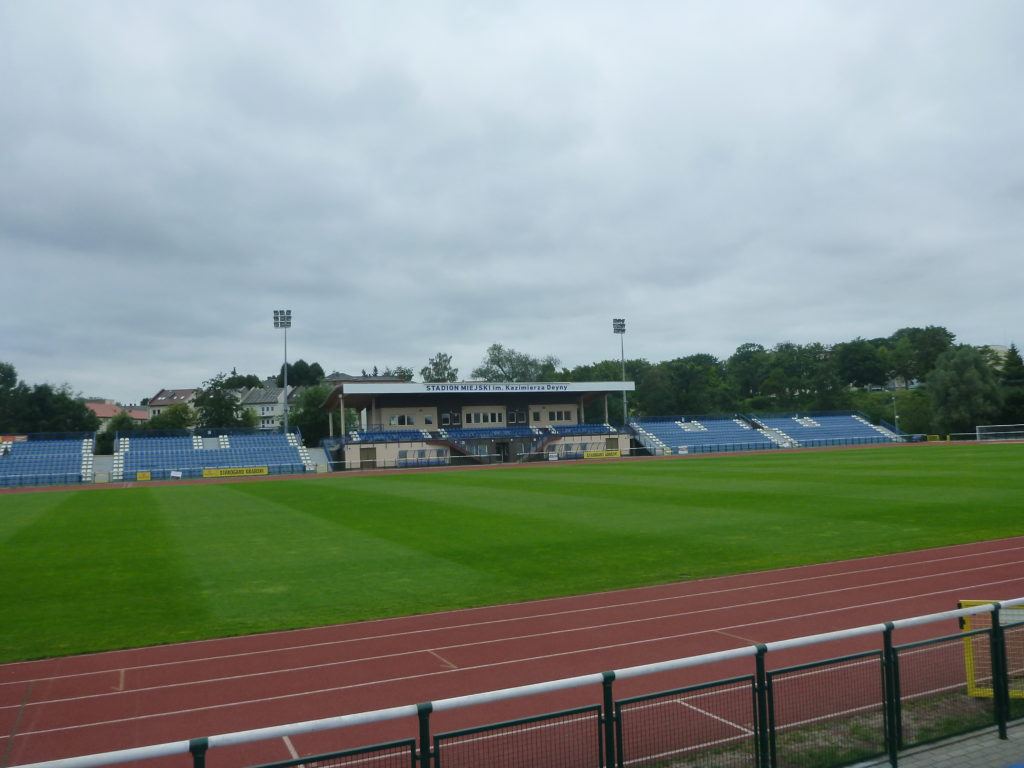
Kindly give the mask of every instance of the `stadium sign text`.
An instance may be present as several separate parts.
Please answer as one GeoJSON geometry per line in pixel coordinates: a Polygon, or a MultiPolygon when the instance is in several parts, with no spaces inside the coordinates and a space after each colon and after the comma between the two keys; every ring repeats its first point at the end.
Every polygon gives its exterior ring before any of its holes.
{"type": "Polygon", "coordinates": [[[632,381],[612,382],[484,382],[479,381],[426,383],[410,382],[378,382],[357,381],[340,383],[345,396],[362,394],[375,395],[416,394],[448,394],[553,393],[557,394],[572,393],[584,394],[606,392],[632,391],[636,388],[632,381]]]}
{"type": "Polygon", "coordinates": [[[511,384],[473,383],[439,383],[437,384],[426,384],[424,389],[428,392],[564,392],[569,390],[568,384],[543,384],[533,383],[511,384]]]}

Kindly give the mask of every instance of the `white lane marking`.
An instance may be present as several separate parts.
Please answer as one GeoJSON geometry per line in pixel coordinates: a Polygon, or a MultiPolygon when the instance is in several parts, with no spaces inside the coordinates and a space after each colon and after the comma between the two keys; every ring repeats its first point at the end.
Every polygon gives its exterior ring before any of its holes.
{"type": "MultiPolygon", "coordinates": [[[[788,603],[804,599],[864,590],[872,590],[885,586],[992,569],[1000,565],[988,565],[946,573],[917,576],[808,593],[801,595],[757,600],[679,613],[640,617],[625,620],[564,629],[442,646],[436,650],[453,650],[577,633],[590,633],[611,628],[676,618],[682,615],[693,616],[752,607],[759,607],[774,603],[788,603]]],[[[134,688],[132,692],[139,693],[166,690],[259,677],[295,673],[417,655],[426,652],[438,656],[434,651],[423,649],[411,650],[301,666],[245,673],[155,686],[134,688]]],[[[722,630],[742,628],[798,619],[819,614],[813,613],[799,613],[750,623],[706,628],[678,635],[666,636],[672,638],[713,633],[730,634],[722,630]]],[[[42,699],[30,703],[31,706],[99,698],[113,694],[105,693],[92,693],[62,698],[42,699]]],[[[833,609],[822,613],[900,602],[912,598],[906,597],[885,600],[833,609]]],[[[975,587],[958,587],[926,593],[912,597],[961,592],[975,587]]],[[[990,583],[1002,584],[1024,581],[1024,577],[1019,577],[990,583]]],[[[12,708],[18,705],[2,705],[0,711],[12,708]]],[[[482,668],[487,665],[475,665],[466,669],[482,668]]]]}
{"type": "Polygon", "coordinates": [[[458,669],[457,665],[456,665],[433,650],[429,649],[426,651],[442,662],[442,665],[449,669],[458,669]]]}
{"type": "Polygon", "coordinates": [[[285,745],[289,753],[293,759],[299,759],[299,755],[292,743],[289,737],[286,735],[282,737],[282,738],[285,745]]]}
{"type": "MultiPolygon", "coordinates": [[[[306,696],[326,694],[418,679],[439,675],[447,675],[569,656],[580,654],[628,647],[710,633],[714,630],[707,630],[698,632],[690,632],[541,655],[512,660],[507,660],[449,670],[421,673],[295,693],[285,694],[213,705],[161,712],[47,729],[23,732],[18,736],[25,736],[76,730],[172,716],[197,713],[276,701],[290,700],[306,696]]],[[[924,597],[960,592],[964,589],[978,589],[1019,582],[1019,578],[981,583],[909,596],[892,601],[886,600],[834,608],[766,621],[734,625],[730,628],[748,627],[808,617],[844,612],[850,610],[918,599],[924,597]]]]}
{"type": "Polygon", "coordinates": [[[733,633],[724,631],[720,629],[718,630],[714,630],[715,632],[740,641],[746,644],[756,644],[757,641],[748,637],[743,636],[733,633]]]}
{"type": "Polygon", "coordinates": [[[708,711],[694,705],[684,700],[677,700],[676,703],[709,718],[727,725],[740,731],[746,735],[753,735],[754,731],[746,727],[722,717],[716,715],[708,711]]]}

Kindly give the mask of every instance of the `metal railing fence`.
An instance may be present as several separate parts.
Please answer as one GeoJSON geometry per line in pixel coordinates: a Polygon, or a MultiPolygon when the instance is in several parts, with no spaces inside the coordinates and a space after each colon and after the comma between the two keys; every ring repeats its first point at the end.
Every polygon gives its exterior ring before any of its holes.
{"type": "MultiPolygon", "coordinates": [[[[273,764],[278,768],[295,766],[408,765],[414,768],[456,768],[479,765],[542,768],[623,768],[637,766],[747,766],[754,768],[801,766],[827,768],[880,757],[896,767],[903,750],[963,733],[990,730],[1005,740],[1009,721],[1024,716],[1024,621],[1006,625],[999,612],[1024,605],[1024,597],[921,616],[604,672],[349,715],[27,765],[20,768],[95,768],[176,755],[190,755],[193,768],[205,768],[208,753],[218,748],[283,737],[416,718],[419,732],[407,740],[273,764]],[[431,714],[599,685],[601,704],[440,734],[431,731],[431,714]],[[620,700],[614,696],[615,682],[743,659],[753,660],[754,673],[620,700]],[[782,651],[880,636],[882,648],[769,670],[767,660],[782,651]],[[981,628],[899,645],[893,644],[894,631],[969,617],[990,618],[981,628]]],[[[1007,614],[1017,620],[1019,608],[1007,614]]]]}

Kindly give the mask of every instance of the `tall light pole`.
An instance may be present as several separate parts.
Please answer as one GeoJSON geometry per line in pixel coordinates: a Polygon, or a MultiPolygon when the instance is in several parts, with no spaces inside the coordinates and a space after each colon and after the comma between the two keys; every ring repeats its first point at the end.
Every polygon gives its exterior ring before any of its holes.
{"type": "Polygon", "coordinates": [[[283,406],[284,410],[284,434],[287,435],[289,427],[288,414],[288,388],[287,365],[287,329],[291,327],[291,310],[274,310],[274,327],[283,329],[284,333],[284,357],[283,378],[284,400],[283,406]]]}
{"type": "MultiPolygon", "coordinates": [[[[624,355],[624,336],[626,331],[624,318],[615,318],[613,321],[613,333],[620,335],[620,352],[622,364],[622,381],[625,382],[626,378],[625,374],[624,355]]],[[[622,394],[623,416],[623,428],[625,428],[627,423],[627,405],[625,388],[623,388],[622,394]]]]}
{"type": "Polygon", "coordinates": [[[896,428],[898,434],[899,432],[899,416],[897,410],[897,402],[895,390],[894,389],[892,397],[893,410],[894,420],[894,425],[896,428]]]}

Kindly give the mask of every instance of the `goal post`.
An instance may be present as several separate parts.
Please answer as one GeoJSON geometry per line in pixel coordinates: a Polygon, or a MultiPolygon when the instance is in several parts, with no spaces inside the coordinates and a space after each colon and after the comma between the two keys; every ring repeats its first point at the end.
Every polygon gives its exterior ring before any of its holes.
{"type": "Polygon", "coordinates": [[[1003,441],[1024,440],[1024,424],[1008,424],[1004,425],[976,425],[976,437],[977,441],[1003,441]]]}
{"type": "MultiPolygon", "coordinates": [[[[993,698],[992,660],[987,635],[972,634],[976,631],[990,628],[992,614],[987,612],[961,618],[961,628],[964,633],[963,642],[967,690],[968,695],[977,698],[993,698]]],[[[1024,699],[1024,606],[1000,609],[1000,625],[1004,630],[1010,699],[1024,699]]],[[[958,608],[968,608],[997,602],[993,600],[959,600],[958,608]]]]}

